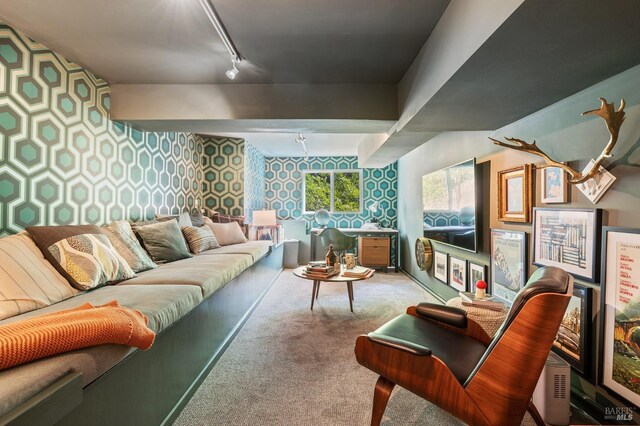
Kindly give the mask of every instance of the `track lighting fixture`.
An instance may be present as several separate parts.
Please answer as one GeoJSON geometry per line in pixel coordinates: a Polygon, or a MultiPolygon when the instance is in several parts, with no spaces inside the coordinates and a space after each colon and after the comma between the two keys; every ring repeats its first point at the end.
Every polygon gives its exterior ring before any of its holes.
{"type": "Polygon", "coordinates": [[[225,72],[226,76],[231,80],[234,80],[238,74],[240,72],[239,71],[236,65],[237,61],[234,57],[232,60],[232,68],[225,72]]]}
{"type": "Polygon", "coordinates": [[[304,153],[304,157],[305,159],[308,158],[308,153],[306,143],[306,139],[303,135],[302,133],[299,133],[295,140],[295,142],[301,145],[303,149],[304,153]]]}

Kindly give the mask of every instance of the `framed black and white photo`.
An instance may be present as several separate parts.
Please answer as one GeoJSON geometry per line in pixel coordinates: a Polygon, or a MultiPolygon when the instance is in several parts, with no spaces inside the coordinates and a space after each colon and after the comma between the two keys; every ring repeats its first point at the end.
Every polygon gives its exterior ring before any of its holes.
{"type": "Polygon", "coordinates": [[[526,233],[521,231],[513,231],[497,229],[491,229],[491,269],[490,274],[492,282],[491,286],[494,298],[505,303],[507,306],[511,306],[517,294],[526,283],[528,266],[527,257],[527,248],[526,233]]]}
{"type": "Polygon", "coordinates": [[[467,291],[467,263],[466,259],[459,258],[454,256],[450,256],[449,263],[449,285],[458,291],[467,291]]]}
{"type": "Polygon", "coordinates": [[[489,282],[487,274],[487,266],[468,261],[469,279],[469,291],[475,294],[476,287],[476,283],[480,280],[485,281],[488,287],[486,290],[486,294],[491,294],[490,282],[489,282]]]}
{"type": "Polygon", "coordinates": [[[590,378],[591,366],[590,362],[591,358],[591,325],[592,289],[575,283],[574,284],[573,295],[566,310],[556,337],[553,343],[552,350],[563,358],[578,372],[586,378],[590,378]]]}
{"type": "Polygon", "coordinates": [[[600,361],[599,384],[620,400],[625,400],[636,406],[640,406],[640,289],[638,285],[640,278],[640,229],[604,227],[602,239],[603,251],[601,285],[600,292],[601,306],[599,315],[601,319],[600,342],[600,361]]]}
{"type": "Polygon", "coordinates": [[[600,238],[602,215],[602,209],[574,209],[534,208],[533,217],[533,264],[540,266],[556,266],[583,280],[594,282],[598,279],[600,250],[600,238]]]}
{"type": "Polygon", "coordinates": [[[441,281],[446,284],[448,283],[448,254],[440,251],[434,250],[433,262],[434,268],[434,274],[435,278],[441,281]]]}

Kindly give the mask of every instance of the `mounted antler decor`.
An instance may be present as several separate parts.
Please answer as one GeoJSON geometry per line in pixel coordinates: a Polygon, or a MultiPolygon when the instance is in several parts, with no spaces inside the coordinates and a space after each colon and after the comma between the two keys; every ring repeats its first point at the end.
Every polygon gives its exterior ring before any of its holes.
{"type": "Polygon", "coordinates": [[[604,98],[600,98],[601,104],[600,108],[582,113],[582,115],[592,114],[602,117],[610,134],[610,138],[608,143],[598,158],[594,160],[590,169],[580,172],[575,170],[567,165],[552,159],[537,146],[536,142],[528,143],[520,139],[514,138],[505,138],[509,143],[490,138],[495,144],[504,147],[526,152],[540,156],[545,160],[546,164],[535,167],[538,168],[557,167],[567,172],[570,176],[568,182],[574,185],[584,183],[598,174],[603,161],[607,158],[611,158],[611,152],[617,141],[620,128],[625,119],[625,111],[624,113],[625,102],[622,98],[620,106],[616,112],[613,103],[607,103],[604,98]]]}

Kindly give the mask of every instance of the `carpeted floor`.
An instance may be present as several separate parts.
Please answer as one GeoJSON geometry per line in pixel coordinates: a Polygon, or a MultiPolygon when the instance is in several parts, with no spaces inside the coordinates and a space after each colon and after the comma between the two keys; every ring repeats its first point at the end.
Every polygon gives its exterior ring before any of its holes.
{"type": "MultiPolygon", "coordinates": [[[[431,299],[427,293],[401,273],[378,273],[371,280],[354,283],[354,313],[350,312],[345,284],[323,283],[314,311],[309,311],[312,282],[295,277],[290,270],[285,270],[212,370],[176,421],[178,425],[369,425],[373,391],[377,376],[356,362],[353,350],[356,336],[371,331],[405,310],[407,306],[431,299]]],[[[387,408],[383,425],[456,425],[463,424],[439,408],[396,386],[387,408]]]]}

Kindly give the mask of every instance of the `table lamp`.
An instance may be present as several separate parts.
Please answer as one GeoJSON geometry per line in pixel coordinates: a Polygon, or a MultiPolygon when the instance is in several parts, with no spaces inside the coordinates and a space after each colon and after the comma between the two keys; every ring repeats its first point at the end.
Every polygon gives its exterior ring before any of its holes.
{"type": "Polygon", "coordinates": [[[272,228],[277,227],[276,214],[275,210],[257,210],[253,212],[252,226],[258,228],[258,240],[273,240],[270,232],[264,230],[272,228]]]}

